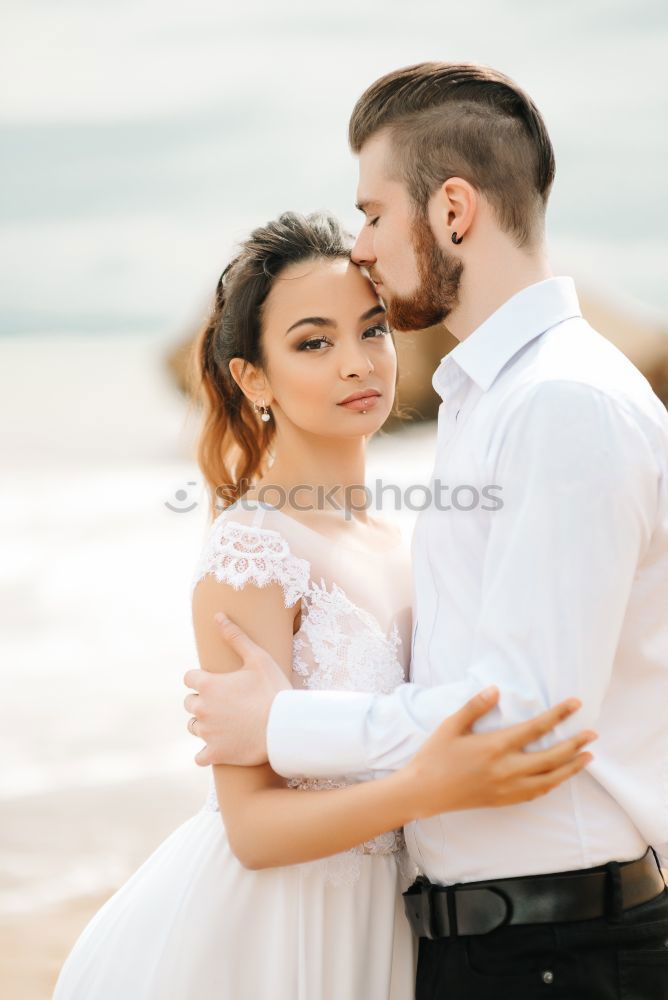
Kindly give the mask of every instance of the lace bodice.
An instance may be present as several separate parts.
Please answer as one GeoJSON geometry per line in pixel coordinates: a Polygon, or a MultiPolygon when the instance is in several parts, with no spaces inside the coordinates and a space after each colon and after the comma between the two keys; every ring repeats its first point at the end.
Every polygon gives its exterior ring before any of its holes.
{"type": "MultiPolygon", "coordinates": [[[[206,573],[238,590],[248,585],[263,587],[275,582],[281,585],[286,608],[300,604],[301,616],[299,630],[293,635],[293,687],[332,689],[388,693],[406,679],[410,630],[410,585],[408,556],[402,545],[389,546],[371,565],[368,552],[336,545],[324,536],[271,506],[245,501],[226,509],[210,526],[192,583],[192,590],[206,573]]],[[[305,871],[321,870],[324,864],[328,881],[339,884],[356,880],[363,854],[394,854],[403,867],[407,861],[402,831],[394,831],[322,862],[311,862],[302,866],[305,871]]],[[[311,790],[344,786],[353,782],[344,775],[337,779],[292,778],[289,787],[311,790]]],[[[213,780],[204,808],[218,810],[213,780]]]]}

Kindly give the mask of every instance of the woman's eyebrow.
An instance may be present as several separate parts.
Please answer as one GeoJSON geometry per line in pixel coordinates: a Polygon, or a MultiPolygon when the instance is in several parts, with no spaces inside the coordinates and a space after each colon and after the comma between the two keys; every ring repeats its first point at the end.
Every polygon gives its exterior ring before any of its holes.
{"type": "Polygon", "coordinates": [[[386,311],[384,307],[380,305],[376,305],[360,316],[360,322],[365,321],[375,316],[380,314],[384,314],[386,311]]]}
{"type": "Polygon", "coordinates": [[[306,317],[296,322],[287,329],[286,335],[296,328],[302,325],[313,325],[321,327],[336,327],[337,324],[331,319],[320,317],[306,317]]]}
{"type": "MultiPolygon", "coordinates": [[[[314,325],[320,327],[336,327],[337,323],[333,319],[322,317],[308,317],[298,320],[288,328],[285,335],[302,325],[314,325]]],[[[375,305],[360,316],[360,322],[366,321],[374,316],[385,313],[385,309],[379,305],[375,305]]]]}

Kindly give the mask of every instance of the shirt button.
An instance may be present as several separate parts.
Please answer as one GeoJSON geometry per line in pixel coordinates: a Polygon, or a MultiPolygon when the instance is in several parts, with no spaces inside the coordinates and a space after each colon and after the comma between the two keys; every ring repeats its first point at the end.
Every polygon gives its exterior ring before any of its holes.
{"type": "Polygon", "coordinates": [[[554,980],[554,973],[550,970],[545,970],[542,974],[542,981],[548,985],[553,984],[554,980]]]}

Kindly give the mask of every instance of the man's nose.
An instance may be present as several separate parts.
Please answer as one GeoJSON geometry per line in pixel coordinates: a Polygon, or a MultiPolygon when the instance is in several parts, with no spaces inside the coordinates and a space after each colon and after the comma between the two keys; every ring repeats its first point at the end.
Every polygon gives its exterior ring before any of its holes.
{"type": "Polygon", "coordinates": [[[376,258],[373,249],[373,241],[370,229],[365,224],[360,231],[351,252],[351,260],[359,266],[369,266],[375,262],[376,258]]]}

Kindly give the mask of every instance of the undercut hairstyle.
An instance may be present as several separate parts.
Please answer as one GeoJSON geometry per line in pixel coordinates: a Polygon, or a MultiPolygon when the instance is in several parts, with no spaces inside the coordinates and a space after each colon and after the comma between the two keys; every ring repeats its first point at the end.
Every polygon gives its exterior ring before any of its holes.
{"type": "Polygon", "coordinates": [[[541,113],[528,95],[511,79],[493,68],[474,64],[431,62],[410,66],[388,74],[375,81],[356,102],[349,124],[349,145],[356,155],[371,137],[386,130],[389,136],[392,154],[387,173],[405,184],[417,209],[424,214],[431,195],[450,177],[463,177],[489,201],[502,229],[512,235],[518,247],[530,244],[543,234],[545,209],[555,174],[554,151],[541,113]]]}

